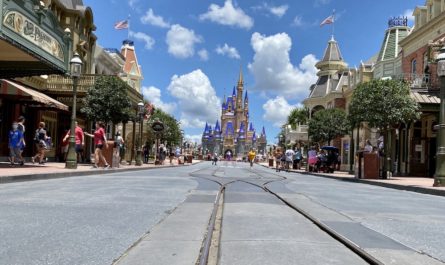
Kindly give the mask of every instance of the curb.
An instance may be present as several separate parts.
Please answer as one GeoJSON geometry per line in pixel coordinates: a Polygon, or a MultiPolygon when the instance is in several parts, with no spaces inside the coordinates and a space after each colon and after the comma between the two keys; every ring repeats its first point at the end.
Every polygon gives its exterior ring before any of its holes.
{"type": "MultiPolygon", "coordinates": [[[[408,186],[391,183],[379,182],[372,181],[364,179],[350,178],[346,178],[327,175],[323,174],[319,174],[305,171],[303,172],[289,171],[292,173],[298,173],[298,174],[314,176],[342,181],[348,182],[365,184],[377,186],[394,189],[419,193],[430,195],[439,196],[445,196],[445,190],[430,189],[422,187],[414,186],[408,186]]],[[[271,169],[268,166],[259,164],[262,166],[271,169]]]]}
{"type": "MultiPolygon", "coordinates": [[[[77,171],[72,170],[64,172],[50,173],[29,174],[12,176],[0,177],[0,185],[10,183],[31,181],[40,180],[54,179],[61,178],[76,177],[96,175],[100,175],[111,174],[122,172],[129,172],[149,170],[155,169],[166,168],[170,168],[179,167],[179,166],[169,165],[164,166],[150,167],[143,167],[145,168],[140,167],[120,169],[92,170],[76,172],[77,171]]],[[[202,161],[192,164],[186,164],[181,166],[189,166],[198,164],[202,162],[202,161]]]]}

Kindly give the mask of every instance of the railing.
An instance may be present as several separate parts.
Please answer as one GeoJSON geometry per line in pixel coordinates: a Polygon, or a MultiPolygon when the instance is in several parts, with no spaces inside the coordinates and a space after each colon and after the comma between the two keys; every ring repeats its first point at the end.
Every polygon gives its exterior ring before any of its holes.
{"type": "MultiPolygon", "coordinates": [[[[52,75],[48,77],[46,84],[46,89],[53,92],[69,92],[73,91],[73,79],[68,76],[52,75]]],[[[94,75],[83,75],[79,78],[78,82],[77,91],[81,93],[86,93],[89,88],[94,86],[96,76],[94,75]]]]}
{"type": "Polygon", "coordinates": [[[426,74],[402,73],[404,74],[398,75],[393,77],[393,79],[401,80],[405,80],[406,81],[410,84],[411,88],[432,89],[438,89],[439,87],[439,83],[436,75],[426,74]]]}

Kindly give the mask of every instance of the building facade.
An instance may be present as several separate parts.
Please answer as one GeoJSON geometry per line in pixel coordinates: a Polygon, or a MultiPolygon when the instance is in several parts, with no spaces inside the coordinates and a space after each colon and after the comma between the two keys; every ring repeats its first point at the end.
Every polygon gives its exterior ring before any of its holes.
{"type": "Polygon", "coordinates": [[[258,150],[258,153],[265,154],[267,142],[265,129],[264,126],[258,135],[253,124],[249,119],[249,100],[247,91],[244,91],[244,84],[242,71],[240,70],[237,86],[233,88],[232,96],[224,97],[224,101],[221,108],[221,119],[217,121],[214,128],[210,125],[206,124],[202,137],[202,150],[203,154],[214,153],[225,155],[229,152],[233,155],[240,157],[244,157],[247,152],[252,148],[258,150]]]}

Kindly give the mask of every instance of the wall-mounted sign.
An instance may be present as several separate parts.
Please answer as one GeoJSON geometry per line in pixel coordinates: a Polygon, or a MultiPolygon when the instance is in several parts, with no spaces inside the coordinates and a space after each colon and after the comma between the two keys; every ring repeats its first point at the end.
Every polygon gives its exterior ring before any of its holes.
{"type": "Polygon", "coordinates": [[[35,24],[30,20],[23,15],[16,11],[9,11],[5,16],[3,21],[3,25],[15,32],[27,40],[31,42],[42,49],[58,59],[64,63],[64,57],[62,47],[62,45],[41,28],[35,24]]]}
{"type": "Polygon", "coordinates": [[[422,149],[422,145],[415,145],[415,152],[422,152],[423,148],[422,149]]]}

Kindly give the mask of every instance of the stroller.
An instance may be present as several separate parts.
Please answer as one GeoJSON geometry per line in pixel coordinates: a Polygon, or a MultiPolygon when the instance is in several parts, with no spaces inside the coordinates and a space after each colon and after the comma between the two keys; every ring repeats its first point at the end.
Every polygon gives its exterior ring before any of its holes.
{"type": "Polygon", "coordinates": [[[319,172],[330,173],[334,173],[335,168],[337,164],[338,158],[338,148],[337,148],[333,146],[323,146],[321,149],[324,151],[318,157],[318,161],[316,165],[317,171],[319,172]]]}

